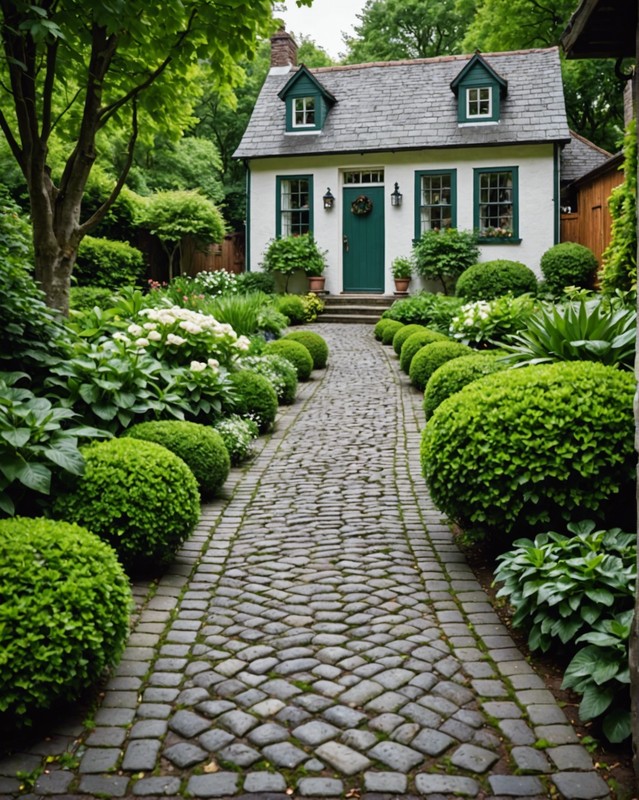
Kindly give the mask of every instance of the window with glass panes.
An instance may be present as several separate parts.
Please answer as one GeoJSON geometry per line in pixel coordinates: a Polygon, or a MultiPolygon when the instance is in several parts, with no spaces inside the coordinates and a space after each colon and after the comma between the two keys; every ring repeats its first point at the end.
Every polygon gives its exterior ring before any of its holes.
{"type": "Polygon", "coordinates": [[[310,96],[308,97],[294,98],[293,103],[293,127],[297,128],[302,127],[314,127],[316,123],[316,104],[315,97],[310,96]]]}
{"type": "Polygon", "coordinates": [[[490,117],[492,114],[491,91],[491,87],[478,87],[467,89],[467,117],[490,117]]]}
{"type": "Polygon", "coordinates": [[[311,231],[312,221],[312,176],[295,176],[293,177],[277,177],[278,202],[277,235],[282,237],[307,233],[311,231]]]}
{"type": "Polygon", "coordinates": [[[497,237],[502,238],[509,238],[518,236],[517,209],[517,173],[516,168],[506,169],[477,170],[475,187],[476,197],[475,219],[479,234],[483,238],[497,237]]]}
{"type": "Polygon", "coordinates": [[[455,205],[455,174],[453,170],[438,172],[418,172],[419,222],[419,234],[429,230],[454,227],[455,205]]]}

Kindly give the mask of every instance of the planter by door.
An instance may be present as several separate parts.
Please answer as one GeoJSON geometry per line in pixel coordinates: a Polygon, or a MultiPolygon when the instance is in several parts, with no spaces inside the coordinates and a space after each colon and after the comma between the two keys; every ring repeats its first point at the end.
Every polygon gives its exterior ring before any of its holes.
{"type": "Polygon", "coordinates": [[[410,285],[411,278],[394,278],[395,288],[395,294],[407,294],[409,283],[410,285]]]}
{"type": "Polygon", "coordinates": [[[347,292],[383,293],[384,289],[384,189],[380,186],[357,187],[344,187],[343,192],[343,290],[347,292]],[[359,199],[364,196],[368,203],[359,199]],[[353,213],[354,202],[357,207],[353,213]]]}
{"type": "Polygon", "coordinates": [[[326,280],[324,276],[308,276],[309,286],[309,291],[315,293],[324,291],[325,281],[326,280]]]}

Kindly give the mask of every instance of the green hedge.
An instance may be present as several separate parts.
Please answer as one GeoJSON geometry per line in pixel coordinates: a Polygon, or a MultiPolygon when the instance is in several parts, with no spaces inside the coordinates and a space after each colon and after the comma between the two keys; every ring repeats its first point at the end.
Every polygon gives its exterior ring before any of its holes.
{"type": "Polygon", "coordinates": [[[377,341],[382,341],[383,333],[386,328],[390,322],[394,322],[390,318],[382,317],[378,321],[375,325],[373,330],[374,336],[377,341]]]}
{"type": "Polygon", "coordinates": [[[438,341],[450,341],[446,336],[440,333],[426,328],[410,335],[403,344],[400,353],[400,367],[405,374],[409,374],[410,367],[412,360],[418,351],[426,345],[438,341]]]}
{"type": "Polygon", "coordinates": [[[228,476],[230,469],[230,460],[228,451],[220,434],[210,426],[179,420],[166,420],[164,421],[150,421],[139,423],[128,429],[125,435],[137,439],[154,442],[165,447],[183,460],[191,470],[197,481],[203,499],[210,499],[222,487],[228,476]]]}
{"type": "Polygon", "coordinates": [[[389,321],[383,329],[382,334],[381,340],[384,345],[388,346],[392,346],[394,337],[397,332],[402,328],[405,327],[404,324],[398,321],[389,321]]]}
{"type": "Polygon", "coordinates": [[[153,442],[122,438],[96,443],[82,448],[86,465],[84,474],[70,491],[60,494],[54,504],[54,516],[85,526],[113,546],[125,567],[130,570],[154,568],[169,563],[178,547],[188,536],[198,521],[200,513],[200,499],[196,479],[184,461],[164,447],[153,442]]]}
{"type": "Polygon", "coordinates": [[[461,343],[450,341],[433,342],[424,346],[412,359],[409,371],[409,377],[412,385],[421,391],[425,389],[427,383],[436,369],[446,362],[459,357],[466,357],[475,355],[477,351],[461,343]]]}
{"type": "Polygon", "coordinates": [[[84,528],[61,521],[16,517],[0,521],[0,725],[5,733],[14,729],[33,725],[39,714],[63,702],[77,701],[83,692],[97,682],[105,669],[117,663],[125,647],[132,601],[129,582],[112,548],[84,528]]]}
{"type": "Polygon", "coordinates": [[[592,288],[598,266],[598,262],[592,251],[586,246],[571,242],[565,242],[556,245],[547,250],[542,256],[540,264],[545,281],[545,288],[556,294],[561,294],[565,287],[572,286],[587,288],[592,288]]]}
{"type": "Polygon", "coordinates": [[[278,400],[276,392],[269,380],[262,375],[246,370],[242,370],[229,375],[236,398],[231,410],[242,417],[249,417],[257,423],[260,433],[264,433],[271,429],[276,417],[278,408],[278,400]]]}
{"type": "Polygon", "coordinates": [[[444,401],[435,411],[423,433],[421,455],[423,471],[434,502],[447,515],[464,527],[476,526],[496,531],[499,536],[542,530],[542,526],[559,524],[578,515],[605,520],[606,524],[625,526],[619,517],[632,507],[635,470],[633,404],[635,382],[632,374],[591,362],[561,362],[504,371],[479,379],[444,401]]]}
{"type": "Polygon", "coordinates": [[[524,294],[536,294],[538,286],[537,279],[533,271],[521,262],[500,259],[479,263],[471,267],[462,273],[456,284],[456,295],[468,302],[480,300],[490,300],[508,293],[517,296],[524,294]]]}
{"type": "Polygon", "coordinates": [[[423,406],[426,419],[430,418],[437,407],[446,399],[462,389],[466,385],[482,377],[505,369],[506,365],[497,358],[498,354],[494,352],[481,354],[467,358],[458,358],[448,361],[437,368],[430,378],[425,388],[423,406]]]}
{"type": "Polygon", "coordinates": [[[417,324],[409,324],[404,326],[395,333],[392,342],[393,349],[398,356],[401,354],[401,350],[404,343],[410,336],[416,333],[427,330],[424,326],[417,324]]]}
{"type": "Polygon", "coordinates": [[[320,335],[315,332],[306,330],[288,332],[283,338],[287,340],[295,341],[305,346],[309,351],[313,360],[313,369],[324,369],[327,363],[329,350],[325,339],[320,335]]]}
{"type": "Polygon", "coordinates": [[[143,255],[141,251],[124,242],[85,236],[78,249],[77,259],[73,274],[79,286],[101,287],[114,290],[123,286],[139,284],[143,278],[145,267],[143,255]]]}
{"type": "Polygon", "coordinates": [[[274,354],[282,356],[292,363],[296,370],[299,381],[306,381],[310,378],[313,368],[313,360],[311,355],[307,348],[303,345],[290,339],[281,339],[268,342],[264,348],[264,354],[274,354]]]}
{"type": "Polygon", "coordinates": [[[286,317],[291,325],[302,325],[306,323],[306,307],[303,301],[299,295],[289,294],[277,296],[276,304],[278,311],[286,317]]]}

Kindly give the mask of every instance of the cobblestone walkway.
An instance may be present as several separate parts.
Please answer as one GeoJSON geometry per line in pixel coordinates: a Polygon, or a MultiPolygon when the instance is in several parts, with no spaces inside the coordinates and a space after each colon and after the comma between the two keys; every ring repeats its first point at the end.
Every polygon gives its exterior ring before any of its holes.
{"type": "Polygon", "coordinates": [[[0,762],[0,791],[15,797],[22,782],[30,796],[112,796],[364,798],[597,798],[610,796],[561,709],[513,644],[428,497],[419,467],[419,432],[423,422],[420,395],[409,387],[391,350],[374,341],[370,325],[317,325],[332,350],[328,369],[302,387],[295,405],[282,411],[276,429],[248,469],[235,471],[222,499],[204,507],[201,522],[174,565],[144,605],[122,661],[94,717],[95,727],[78,738],[78,721],[64,721],[52,737],[29,751],[0,762]],[[67,748],[77,757],[53,760],[36,780],[44,755],[58,755],[67,748]],[[33,774],[34,788],[16,778],[16,771],[33,774]]]}

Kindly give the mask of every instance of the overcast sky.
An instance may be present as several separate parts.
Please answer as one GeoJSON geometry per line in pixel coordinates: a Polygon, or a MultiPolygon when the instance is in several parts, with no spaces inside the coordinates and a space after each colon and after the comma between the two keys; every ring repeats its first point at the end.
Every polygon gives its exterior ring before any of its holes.
{"type": "Polygon", "coordinates": [[[357,21],[356,14],[362,11],[366,0],[313,0],[312,7],[297,7],[295,0],[286,0],[287,11],[275,11],[274,16],[284,20],[287,30],[294,34],[303,34],[309,37],[335,59],[345,50],[342,37],[342,32],[353,34],[353,26],[357,21]]]}

